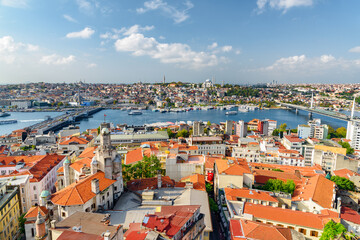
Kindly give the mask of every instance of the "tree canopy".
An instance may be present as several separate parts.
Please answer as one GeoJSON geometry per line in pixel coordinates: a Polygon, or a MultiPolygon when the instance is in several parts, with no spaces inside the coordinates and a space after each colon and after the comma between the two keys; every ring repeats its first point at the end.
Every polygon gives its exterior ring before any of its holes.
{"type": "Polygon", "coordinates": [[[355,235],[352,233],[348,232],[344,225],[343,225],[340,223],[336,223],[332,220],[330,220],[324,227],[323,232],[320,238],[320,240],[329,240],[340,239],[353,240],[357,239],[355,235]]]}
{"type": "Polygon", "coordinates": [[[347,142],[340,141],[338,142],[342,147],[347,149],[346,154],[352,154],[354,153],[354,149],[352,148],[351,147],[349,143],[347,142]]]}
{"type": "Polygon", "coordinates": [[[264,190],[278,192],[282,192],[289,193],[292,195],[294,191],[296,186],[293,180],[287,180],[286,183],[281,180],[277,179],[269,179],[266,183],[262,188],[264,190]]]}
{"type": "Polygon", "coordinates": [[[329,179],[332,181],[341,189],[344,190],[348,190],[353,191],[355,190],[355,186],[354,183],[346,178],[337,176],[333,176],[329,179]]]}
{"type": "Polygon", "coordinates": [[[142,160],[134,164],[128,165],[123,164],[123,173],[124,181],[126,182],[133,179],[149,178],[154,177],[158,174],[159,170],[161,170],[161,165],[160,160],[154,155],[149,156],[151,157],[145,156],[144,156],[142,160]]]}

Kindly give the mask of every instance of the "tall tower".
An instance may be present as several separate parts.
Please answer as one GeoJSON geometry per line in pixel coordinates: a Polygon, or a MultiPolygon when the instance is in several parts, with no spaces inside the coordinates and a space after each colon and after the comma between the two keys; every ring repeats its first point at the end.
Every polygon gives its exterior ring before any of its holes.
{"type": "Polygon", "coordinates": [[[352,104],[351,114],[350,119],[353,119],[355,110],[355,96],[352,104]]]}
{"type": "Polygon", "coordinates": [[[38,240],[42,240],[46,238],[47,236],[45,224],[45,220],[42,217],[40,213],[40,211],[38,211],[38,214],[37,219],[35,223],[36,234],[35,239],[38,240]]]}
{"type": "Polygon", "coordinates": [[[121,161],[121,157],[117,153],[116,149],[111,144],[110,124],[103,122],[100,127],[100,146],[96,149],[95,159],[93,159],[94,164],[92,164],[92,172],[95,172],[95,167],[97,167],[97,170],[103,171],[105,174],[105,178],[111,179],[116,181],[114,185],[115,186],[114,193],[116,200],[120,196],[123,191],[123,183],[121,161]]]}
{"type": "Polygon", "coordinates": [[[163,84],[165,84],[165,74],[163,77],[163,84]]]}
{"type": "Polygon", "coordinates": [[[313,109],[314,108],[313,103],[314,99],[313,98],[313,92],[312,95],[310,108],[313,109]]]}

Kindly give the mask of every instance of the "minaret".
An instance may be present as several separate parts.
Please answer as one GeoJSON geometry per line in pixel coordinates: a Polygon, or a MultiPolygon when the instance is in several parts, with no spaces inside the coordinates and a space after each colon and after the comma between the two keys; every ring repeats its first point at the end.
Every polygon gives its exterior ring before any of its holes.
{"type": "Polygon", "coordinates": [[[64,174],[64,187],[66,187],[70,185],[70,163],[71,163],[69,159],[66,158],[66,159],[63,164],[64,174]]]}
{"type": "Polygon", "coordinates": [[[310,108],[313,109],[314,108],[313,105],[313,101],[314,101],[313,97],[313,93],[312,92],[311,104],[310,108]]]}
{"type": "Polygon", "coordinates": [[[38,211],[38,214],[37,219],[35,223],[36,227],[35,225],[36,233],[35,240],[41,240],[45,239],[47,235],[45,225],[45,221],[42,217],[40,213],[40,211],[38,211]]]}
{"type": "Polygon", "coordinates": [[[351,115],[350,119],[353,119],[355,110],[355,96],[354,98],[351,111],[351,115]]]}

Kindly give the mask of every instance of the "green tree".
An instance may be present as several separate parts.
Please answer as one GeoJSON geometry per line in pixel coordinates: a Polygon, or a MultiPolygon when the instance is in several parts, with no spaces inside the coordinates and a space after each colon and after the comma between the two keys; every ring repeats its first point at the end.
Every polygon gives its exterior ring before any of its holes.
{"type": "Polygon", "coordinates": [[[276,179],[269,179],[266,183],[262,188],[263,189],[268,191],[281,192],[289,193],[292,195],[295,189],[295,184],[293,180],[287,180],[285,184],[282,180],[276,179]]]}
{"type": "Polygon", "coordinates": [[[214,190],[213,185],[207,182],[206,181],[206,185],[205,183],[207,193],[213,193],[214,190]]]}
{"type": "Polygon", "coordinates": [[[218,211],[218,207],[214,199],[209,197],[209,201],[210,209],[211,211],[216,212],[218,211]]]}
{"type": "Polygon", "coordinates": [[[176,135],[176,137],[182,137],[186,138],[189,137],[190,134],[189,133],[186,129],[185,129],[178,131],[178,133],[176,135]]]}
{"type": "Polygon", "coordinates": [[[353,191],[355,190],[355,186],[354,183],[346,178],[337,176],[333,176],[329,179],[332,181],[341,189],[344,190],[348,190],[353,191]]]}
{"type": "Polygon", "coordinates": [[[346,154],[352,154],[354,153],[354,149],[352,148],[351,147],[349,143],[347,142],[340,141],[338,142],[342,147],[347,149],[346,152],[346,154]]]}
{"type": "Polygon", "coordinates": [[[347,131],[345,127],[339,127],[341,128],[336,129],[336,133],[339,139],[340,138],[345,138],[346,136],[347,131]]]}
{"type": "Polygon", "coordinates": [[[154,155],[149,156],[151,157],[145,156],[144,156],[142,160],[134,164],[130,165],[123,165],[123,175],[124,179],[126,182],[132,179],[150,178],[155,177],[158,173],[158,172],[162,170],[160,160],[154,155]]]}
{"type": "Polygon", "coordinates": [[[287,125],[286,123],[282,123],[279,128],[281,132],[282,131],[286,131],[287,125]]]}
{"type": "Polygon", "coordinates": [[[332,220],[330,220],[324,227],[323,232],[320,238],[320,240],[333,240],[342,235],[342,234],[347,232],[346,228],[340,223],[336,223],[332,220]]]}
{"type": "Polygon", "coordinates": [[[22,234],[26,233],[25,232],[25,221],[26,223],[25,213],[21,215],[18,219],[19,229],[22,234]]]}
{"type": "Polygon", "coordinates": [[[211,122],[209,120],[207,123],[207,126],[211,126],[211,122]]]}

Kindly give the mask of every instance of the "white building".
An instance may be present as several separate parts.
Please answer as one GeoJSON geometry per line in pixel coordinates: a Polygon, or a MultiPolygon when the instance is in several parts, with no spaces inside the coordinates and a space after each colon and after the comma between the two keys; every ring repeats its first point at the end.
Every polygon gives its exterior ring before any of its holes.
{"type": "Polygon", "coordinates": [[[242,138],[247,136],[247,123],[242,120],[241,120],[236,123],[235,124],[235,135],[237,135],[241,138],[242,138]]]}
{"type": "Polygon", "coordinates": [[[347,139],[351,140],[350,145],[353,148],[357,150],[360,150],[360,121],[356,120],[350,120],[352,121],[348,121],[347,128],[347,132],[346,139],[347,139]]]}

